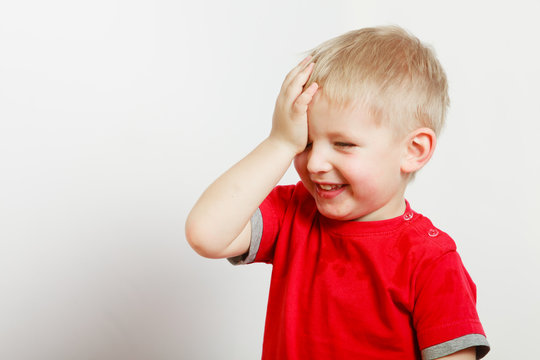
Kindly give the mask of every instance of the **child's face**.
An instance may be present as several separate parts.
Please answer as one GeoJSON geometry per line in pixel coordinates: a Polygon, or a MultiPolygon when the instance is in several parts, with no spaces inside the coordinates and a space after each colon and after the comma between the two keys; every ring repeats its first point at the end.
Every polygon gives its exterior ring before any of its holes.
{"type": "Polygon", "coordinates": [[[404,145],[395,137],[387,126],[377,126],[373,118],[365,108],[352,106],[340,109],[330,104],[324,97],[316,94],[308,109],[308,125],[309,141],[305,151],[295,157],[295,167],[302,181],[315,200],[319,211],[326,217],[341,220],[373,221],[387,219],[399,216],[406,210],[403,195],[407,183],[400,172],[404,145]]]}

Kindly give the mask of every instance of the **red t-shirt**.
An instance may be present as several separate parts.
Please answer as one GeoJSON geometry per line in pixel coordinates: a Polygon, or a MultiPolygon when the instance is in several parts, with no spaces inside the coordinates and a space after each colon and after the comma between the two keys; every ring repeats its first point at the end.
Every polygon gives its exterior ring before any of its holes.
{"type": "Polygon", "coordinates": [[[259,208],[263,226],[253,226],[250,254],[243,256],[256,262],[273,263],[263,347],[263,359],[295,360],[336,359],[433,359],[476,345],[480,358],[490,349],[476,311],[476,288],[464,267],[452,239],[445,233],[434,227],[427,218],[411,210],[408,203],[404,215],[393,219],[370,222],[339,221],[326,218],[318,212],[314,200],[301,183],[296,185],[276,187],[259,208]]]}

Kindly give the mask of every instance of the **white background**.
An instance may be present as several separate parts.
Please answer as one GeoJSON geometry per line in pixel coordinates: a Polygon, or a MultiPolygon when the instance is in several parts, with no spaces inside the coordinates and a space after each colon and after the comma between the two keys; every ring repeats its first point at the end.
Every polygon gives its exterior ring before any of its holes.
{"type": "MultiPolygon", "coordinates": [[[[207,260],[196,255],[185,242],[183,225],[188,211],[207,185],[268,135],[274,102],[284,75],[302,58],[302,53],[329,38],[362,26],[400,24],[434,47],[449,77],[452,103],[447,125],[431,163],[420,173],[406,195],[413,206],[454,237],[468,270],[478,286],[478,309],[493,350],[487,359],[532,359],[537,355],[540,320],[540,233],[538,223],[540,215],[540,115],[539,1],[273,1],[62,0],[17,0],[0,4],[0,358],[12,360],[87,360],[259,359],[271,266],[263,265],[232,267],[224,260],[207,260]]],[[[298,181],[291,170],[282,183],[298,181]]]]}

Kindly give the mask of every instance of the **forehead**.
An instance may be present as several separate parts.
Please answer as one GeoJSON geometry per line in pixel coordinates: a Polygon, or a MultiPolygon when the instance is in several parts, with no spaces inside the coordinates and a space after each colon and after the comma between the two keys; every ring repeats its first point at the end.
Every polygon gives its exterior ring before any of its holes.
{"type": "Polygon", "coordinates": [[[308,108],[308,118],[310,130],[319,131],[354,132],[355,129],[360,129],[368,127],[379,127],[374,114],[370,110],[368,106],[360,103],[351,103],[339,104],[331,101],[325,96],[317,91],[308,108]]]}

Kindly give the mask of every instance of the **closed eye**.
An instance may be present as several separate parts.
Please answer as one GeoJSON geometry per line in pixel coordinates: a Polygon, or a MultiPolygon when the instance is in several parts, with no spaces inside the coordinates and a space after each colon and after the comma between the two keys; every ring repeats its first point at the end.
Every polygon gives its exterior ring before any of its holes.
{"type": "Polygon", "coordinates": [[[335,146],[340,147],[352,147],[356,146],[355,144],[343,142],[335,142],[335,146]]]}

